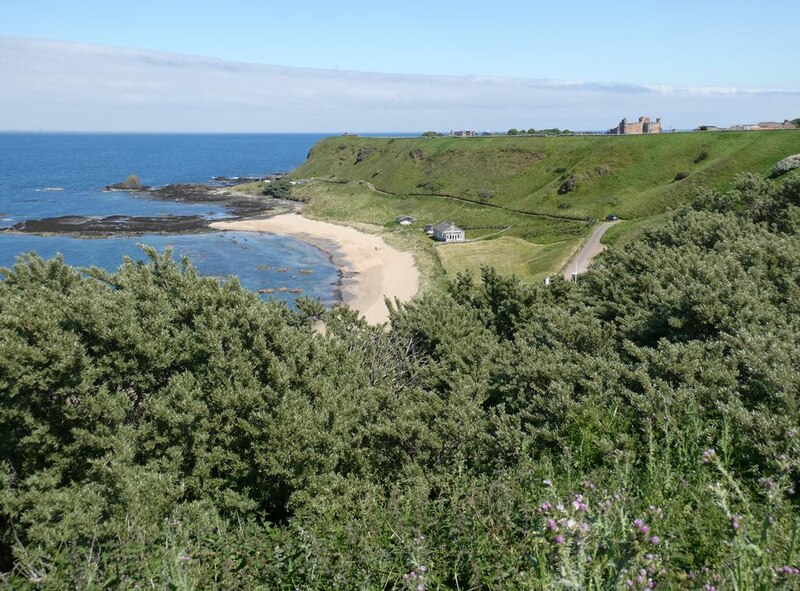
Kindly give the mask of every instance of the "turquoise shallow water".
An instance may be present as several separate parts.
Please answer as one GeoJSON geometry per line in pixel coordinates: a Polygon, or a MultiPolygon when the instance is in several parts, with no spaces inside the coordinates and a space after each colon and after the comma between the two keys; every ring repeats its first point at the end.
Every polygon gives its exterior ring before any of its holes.
{"type": "MultiPolygon", "coordinates": [[[[145,184],[154,186],[183,182],[208,182],[215,176],[256,176],[290,170],[302,162],[311,146],[323,136],[306,134],[211,135],[115,134],[0,134],[0,229],[24,220],[69,215],[201,215],[213,219],[225,217],[228,213],[222,206],[184,204],[151,200],[133,194],[102,191],[102,187],[136,173],[145,184]]],[[[188,256],[203,275],[237,276],[243,285],[251,290],[275,289],[271,296],[291,302],[299,295],[318,297],[328,305],[338,298],[338,273],[326,254],[305,243],[281,237],[255,233],[214,232],[205,234],[163,235],[85,239],[62,236],[0,234],[0,266],[11,266],[20,253],[34,251],[47,259],[60,252],[68,264],[79,266],[95,265],[112,270],[120,265],[124,256],[146,259],[137,243],[146,243],[161,250],[173,245],[176,257],[188,256]],[[302,289],[300,294],[283,293],[279,288],[302,289]]]]}

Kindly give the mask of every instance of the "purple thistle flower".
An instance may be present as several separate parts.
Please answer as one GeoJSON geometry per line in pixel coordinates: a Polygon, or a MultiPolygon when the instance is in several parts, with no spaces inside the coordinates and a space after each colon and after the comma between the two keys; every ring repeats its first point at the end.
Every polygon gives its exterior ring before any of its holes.
{"type": "Polygon", "coordinates": [[[554,531],[558,530],[558,526],[555,520],[551,519],[550,518],[547,522],[547,526],[550,531],[554,531]]]}
{"type": "Polygon", "coordinates": [[[740,521],[738,521],[742,518],[741,516],[736,514],[732,514],[730,518],[731,522],[731,526],[734,531],[736,531],[740,529],[740,521]]]}
{"type": "Polygon", "coordinates": [[[424,565],[420,565],[418,570],[423,573],[427,572],[427,567],[424,565]]]}
{"type": "Polygon", "coordinates": [[[541,515],[542,514],[549,512],[552,508],[552,507],[549,502],[544,502],[539,506],[538,511],[541,515]]]}
{"type": "Polygon", "coordinates": [[[659,545],[661,541],[659,536],[658,536],[655,535],[650,538],[650,543],[653,545],[659,545]]]}
{"type": "Polygon", "coordinates": [[[644,524],[644,522],[642,519],[638,518],[636,519],[635,519],[633,523],[637,528],[641,528],[644,524]]]}
{"type": "Polygon", "coordinates": [[[424,591],[424,585],[421,584],[417,586],[417,591],[424,591]]]}
{"type": "Polygon", "coordinates": [[[633,587],[634,582],[630,579],[627,579],[625,584],[629,587],[633,587]]]}
{"type": "Polygon", "coordinates": [[[648,525],[644,524],[639,529],[641,533],[645,535],[649,533],[650,529],[650,528],[648,525]]]}
{"type": "Polygon", "coordinates": [[[703,452],[701,460],[703,464],[707,464],[711,462],[716,459],[716,452],[713,448],[709,448],[703,452]]]}
{"type": "Polygon", "coordinates": [[[565,539],[563,535],[560,534],[556,536],[554,540],[557,545],[560,545],[564,543],[565,541],[565,539]]]}
{"type": "Polygon", "coordinates": [[[409,573],[408,575],[407,573],[403,575],[403,580],[407,581],[409,578],[409,573]]]}

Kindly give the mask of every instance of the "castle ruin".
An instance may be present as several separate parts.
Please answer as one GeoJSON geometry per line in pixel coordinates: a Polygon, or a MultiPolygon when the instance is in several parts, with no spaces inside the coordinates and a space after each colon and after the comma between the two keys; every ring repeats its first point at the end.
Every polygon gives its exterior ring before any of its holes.
{"type": "Polygon", "coordinates": [[[657,118],[653,123],[649,117],[641,116],[637,122],[630,122],[624,117],[618,126],[608,130],[608,134],[623,135],[657,133],[662,132],[661,118],[657,118]]]}

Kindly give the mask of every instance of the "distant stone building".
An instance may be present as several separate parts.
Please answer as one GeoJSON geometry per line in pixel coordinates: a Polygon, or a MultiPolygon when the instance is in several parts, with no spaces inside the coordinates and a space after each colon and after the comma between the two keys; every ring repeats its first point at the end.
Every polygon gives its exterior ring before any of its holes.
{"type": "Polygon", "coordinates": [[[477,132],[473,130],[459,130],[457,131],[451,131],[451,136],[456,137],[477,137],[477,132]]]}
{"type": "Polygon", "coordinates": [[[658,133],[662,133],[661,119],[659,117],[653,123],[649,117],[641,116],[637,122],[630,122],[624,117],[618,126],[608,130],[608,134],[623,135],[658,133]]]}
{"type": "Polygon", "coordinates": [[[453,222],[447,221],[443,221],[433,227],[433,235],[436,240],[446,242],[459,242],[465,240],[465,231],[457,226],[453,222]]]}

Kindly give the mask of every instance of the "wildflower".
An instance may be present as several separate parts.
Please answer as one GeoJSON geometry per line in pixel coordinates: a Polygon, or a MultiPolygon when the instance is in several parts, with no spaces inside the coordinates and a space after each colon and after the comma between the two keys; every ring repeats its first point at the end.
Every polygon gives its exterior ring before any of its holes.
{"type": "Polygon", "coordinates": [[[766,477],[761,477],[758,481],[761,486],[768,491],[772,490],[775,486],[775,482],[772,478],[766,477]]]}
{"type": "Polygon", "coordinates": [[[634,582],[630,579],[627,579],[625,584],[629,587],[633,587],[634,582]]]}
{"type": "Polygon", "coordinates": [[[716,452],[713,448],[709,448],[703,452],[701,461],[705,464],[710,463],[716,459],[716,452]]]}
{"type": "Polygon", "coordinates": [[[583,483],[584,488],[585,488],[591,491],[594,491],[596,488],[594,484],[587,480],[586,479],[583,483]]]}
{"type": "Polygon", "coordinates": [[[190,561],[191,559],[190,557],[183,553],[182,553],[179,558],[180,563],[184,563],[190,561]]]}
{"type": "Polygon", "coordinates": [[[740,520],[742,517],[741,515],[733,514],[730,517],[731,522],[731,526],[734,531],[736,531],[740,529],[740,520]]]}
{"type": "Polygon", "coordinates": [[[417,591],[424,591],[424,585],[421,584],[417,586],[417,591]]]}
{"type": "Polygon", "coordinates": [[[427,571],[427,567],[424,565],[420,565],[418,570],[422,573],[428,572],[427,571]]]}
{"type": "Polygon", "coordinates": [[[655,535],[650,538],[650,543],[653,545],[659,545],[661,541],[659,536],[655,535]]]}
{"type": "Polygon", "coordinates": [[[558,526],[555,520],[551,519],[550,518],[547,522],[547,527],[550,531],[554,531],[558,530],[558,526]]]}
{"type": "Polygon", "coordinates": [[[409,580],[409,573],[408,575],[407,573],[403,575],[403,579],[406,581],[409,580]]]}
{"type": "Polygon", "coordinates": [[[565,539],[563,535],[560,534],[556,536],[554,540],[557,545],[560,545],[564,543],[565,541],[565,539]]]}
{"type": "Polygon", "coordinates": [[[549,504],[551,503],[544,502],[539,506],[538,511],[541,514],[548,513],[552,508],[553,507],[549,504]]]}
{"type": "Polygon", "coordinates": [[[640,518],[638,518],[634,520],[634,525],[638,528],[642,527],[644,525],[644,521],[640,518]]]}

